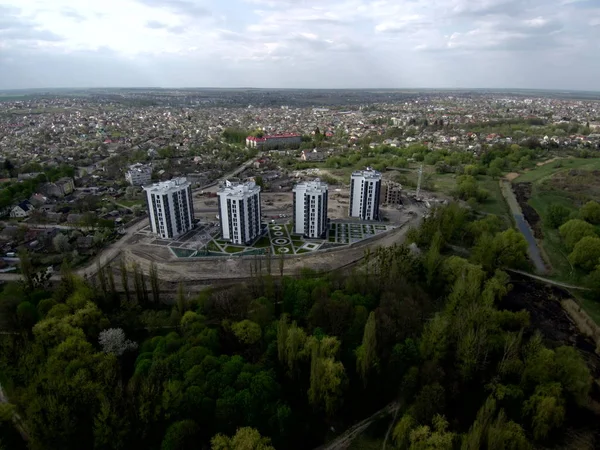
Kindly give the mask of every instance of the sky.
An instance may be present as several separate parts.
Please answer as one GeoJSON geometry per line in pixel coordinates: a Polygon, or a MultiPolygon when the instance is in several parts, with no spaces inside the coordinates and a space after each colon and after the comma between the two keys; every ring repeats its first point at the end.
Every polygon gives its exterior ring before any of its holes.
{"type": "Polygon", "coordinates": [[[245,87],[272,88],[509,88],[583,90],[600,90],[600,0],[145,0],[0,0],[0,89],[91,87],[245,87]]]}

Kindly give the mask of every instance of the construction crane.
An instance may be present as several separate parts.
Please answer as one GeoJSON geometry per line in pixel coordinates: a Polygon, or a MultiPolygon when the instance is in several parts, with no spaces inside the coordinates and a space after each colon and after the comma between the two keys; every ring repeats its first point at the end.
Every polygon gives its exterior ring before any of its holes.
{"type": "MultiPolygon", "coordinates": [[[[417,168],[418,178],[416,192],[415,196],[418,201],[420,198],[420,193],[422,180],[423,170],[423,165],[420,165],[418,169],[417,168]]],[[[415,169],[411,169],[392,167],[387,167],[388,170],[402,171],[409,172],[413,172],[416,170],[415,169]]]]}

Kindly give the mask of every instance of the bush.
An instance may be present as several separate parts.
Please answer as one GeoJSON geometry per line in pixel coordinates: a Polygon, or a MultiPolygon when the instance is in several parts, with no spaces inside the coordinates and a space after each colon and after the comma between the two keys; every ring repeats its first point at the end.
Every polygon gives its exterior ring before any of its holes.
{"type": "Polygon", "coordinates": [[[562,225],[568,220],[570,213],[569,209],[562,205],[558,205],[550,205],[546,213],[546,225],[554,229],[558,228],[562,225]]]}
{"type": "Polygon", "coordinates": [[[596,236],[596,232],[594,226],[580,219],[573,219],[560,226],[559,230],[560,234],[569,250],[572,250],[581,239],[587,236],[596,236]]]}
{"type": "Polygon", "coordinates": [[[600,224],[600,204],[595,201],[589,201],[580,209],[579,214],[579,218],[588,222],[596,225],[600,224]]]}
{"type": "Polygon", "coordinates": [[[568,258],[571,263],[572,264],[588,272],[592,271],[598,264],[600,259],[600,238],[593,236],[586,236],[581,239],[574,247],[573,251],[568,258]]]}

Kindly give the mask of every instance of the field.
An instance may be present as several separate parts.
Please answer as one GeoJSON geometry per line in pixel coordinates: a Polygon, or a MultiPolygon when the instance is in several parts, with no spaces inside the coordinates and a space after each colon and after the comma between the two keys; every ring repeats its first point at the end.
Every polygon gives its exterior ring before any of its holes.
{"type": "MultiPolygon", "coordinates": [[[[528,221],[535,232],[546,260],[551,266],[551,278],[572,284],[579,285],[583,283],[585,274],[573,267],[568,260],[569,251],[564,244],[557,230],[547,225],[547,218],[548,210],[551,205],[561,205],[567,208],[575,216],[581,205],[591,200],[600,200],[600,159],[590,159],[570,158],[556,161],[535,168],[525,173],[513,180],[513,185],[528,221]],[[529,205],[530,212],[526,211],[529,205]]],[[[581,295],[578,299],[585,310],[595,322],[600,324],[600,304],[581,295]]]]}
{"type": "Polygon", "coordinates": [[[600,158],[565,158],[540,166],[534,168],[527,171],[514,180],[515,183],[528,182],[537,182],[546,177],[551,176],[558,171],[565,169],[600,170],[600,158]]]}

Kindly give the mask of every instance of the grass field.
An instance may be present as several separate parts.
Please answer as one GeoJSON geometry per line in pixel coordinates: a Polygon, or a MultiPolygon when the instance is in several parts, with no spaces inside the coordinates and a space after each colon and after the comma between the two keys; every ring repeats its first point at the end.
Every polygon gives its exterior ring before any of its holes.
{"type": "Polygon", "coordinates": [[[573,169],[600,170],[600,158],[564,158],[532,169],[522,174],[514,180],[515,183],[526,182],[537,182],[562,170],[573,169]]]}
{"type": "Polygon", "coordinates": [[[480,211],[489,214],[494,214],[503,218],[507,224],[511,224],[510,212],[509,208],[502,194],[498,180],[488,176],[482,176],[478,177],[479,185],[490,193],[489,198],[479,206],[480,211]]]}

